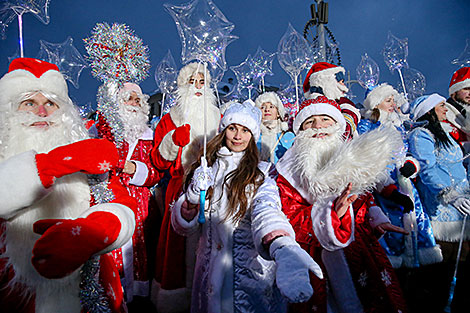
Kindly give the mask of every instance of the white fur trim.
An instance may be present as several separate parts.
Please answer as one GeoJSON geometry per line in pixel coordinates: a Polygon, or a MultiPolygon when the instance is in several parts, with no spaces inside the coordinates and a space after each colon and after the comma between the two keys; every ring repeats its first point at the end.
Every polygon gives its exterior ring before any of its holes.
{"type": "Polygon", "coordinates": [[[285,109],[278,95],[274,92],[265,92],[257,97],[255,103],[256,107],[257,106],[260,110],[263,103],[269,102],[275,106],[278,110],[279,115],[282,121],[282,118],[283,120],[286,113],[285,114],[285,109]]]}
{"type": "Polygon", "coordinates": [[[342,250],[331,251],[323,250],[321,256],[327,272],[328,274],[330,288],[327,288],[328,292],[333,294],[329,294],[328,299],[333,299],[340,312],[364,312],[364,310],[357,294],[355,286],[350,272],[348,263],[342,250]]]}
{"type": "Polygon", "coordinates": [[[160,144],[158,148],[159,151],[162,157],[166,160],[171,162],[175,160],[176,160],[177,155],[180,147],[174,144],[172,137],[173,134],[175,130],[172,130],[165,135],[160,144]]]}
{"type": "Polygon", "coordinates": [[[181,313],[189,311],[190,307],[191,299],[191,290],[188,288],[182,288],[171,290],[167,290],[163,289],[159,283],[154,280],[152,280],[151,295],[150,299],[159,313],[181,313]]]}
{"type": "MultiPolygon", "coordinates": [[[[440,241],[453,242],[458,242],[460,239],[460,235],[462,227],[462,223],[463,221],[441,222],[431,220],[431,224],[433,231],[435,239],[440,241]]],[[[465,226],[464,240],[470,240],[470,223],[468,219],[465,226]]]]}
{"type": "Polygon", "coordinates": [[[260,124],[253,117],[249,115],[244,112],[236,112],[238,113],[225,114],[220,121],[219,130],[221,132],[227,127],[231,124],[236,123],[234,124],[239,124],[243,126],[248,128],[251,132],[256,143],[260,136],[260,124]]]}
{"type": "Polygon", "coordinates": [[[2,199],[2,203],[0,206],[0,217],[6,219],[10,218],[19,213],[21,209],[28,207],[35,202],[44,197],[53,189],[45,189],[38,175],[35,158],[36,152],[31,150],[12,157],[0,163],[0,199],[2,199]]]}
{"type": "Polygon", "coordinates": [[[446,114],[447,120],[448,121],[453,125],[467,134],[470,133],[470,113],[465,106],[466,116],[465,118],[452,104],[446,102],[446,107],[448,110],[446,114]]]}
{"type": "Polygon", "coordinates": [[[343,67],[339,66],[334,66],[336,67],[327,68],[317,72],[312,73],[309,79],[310,87],[313,86],[322,86],[322,80],[327,76],[333,76],[338,73],[341,72],[345,73],[345,69],[343,67]]]}
{"type": "Polygon", "coordinates": [[[135,219],[134,212],[128,207],[118,203],[103,203],[91,207],[83,213],[80,217],[86,217],[91,214],[95,212],[106,212],[114,214],[119,220],[121,224],[120,232],[117,239],[107,247],[98,253],[96,254],[99,255],[104,254],[122,246],[131,239],[135,229],[135,219]]]}
{"type": "MultiPolygon", "coordinates": [[[[177,86],[180,87],[185,85],[189,83],[189,80],[194,74],[199,73],[204,74],[204,64],[202,63],[193,62],[186,65],[182,68],[181,69],[178,75],[177,80],[177,86]]],[[[206,71],[207,77],[205,80],[205,84],[209,85],[211,81],[211,78],[210,73],[208,68],[206,71]]]]}
{"type": "Polygon", "coordinates": [[[56,95],[70,103],[71,102],[68,96],[68,90],[66,81],[60,72],[55,70],[50,70],[46,72],[39,78],[27,70],[18,69],[4,75],[0,80],[0,102],[2,112],[13,108],[2,107],[8,104],[14,103],[20,94],[33,91],[42,91],[56,95]]]}
{"type": "Polygon", "coordinates": [[[344,117],[340,110],[330,104],[326,103],[315,103],[306,107],[299,112],[294,119],[293,128],[295,134],[299,134],[298,133],[303,122],[310,117],[314,115],[327,115],[334,119],[340,126],[343,133],[346,128],[346,122],[344,117]]]}
{"type": "Polygon", "coordinates": [[[464,80],[454,84],[453,85],[449,87],[449,96],[450,96],[456,92],[464,88],[470,87],[470,79],[466,79],[464,80]]]}
{"type": "Polygon", "coordinates": [[[419,103],[416,107],[412,109],[413,120],[415,121],[421,117],[436,106],[441,102],[446,100],[445,98],[438,94],[434,93],[435,94],[432,94],[427,98],[423,101],[419,103]]]}
{"type": "Polygon", "coordinates": [[[145,182],[147,180],[148,174],[148,169],[146,164],[140,161],[132,160],[132,161],[136,166],[136,170],[133,176],[129,182],[129,184],[131,184],[137,186],[142,186],[145,182]]]}
{"type": "Polygon", "coordinates": [[[380,207],[376,206],[371,206],[369,209],[369,222],[372,228],[374,228],[381,224],[385,223],[389,223],[391,222],[389,218],[385,215],[380,207]]]}
{"type": "Polygon", "coordinates": [[[383,83],[374,88],[367,96],[363,104],[364,108],[367,110],[372,110],[377,107],[380,103],[388,97],[393,95],[395,99],[398,94],[398,92],[391,86],[386,83],[383,83]]]}
{"type": "MultiPolygon", "coordinates": [[[[333,202],[336,199],[329,197],[331,198],[320,199],[313,204],[311,211],[313,230],[318,240],[324,249],[331,251],[347,247],[354,239],[354,230],[355,226],[354,221],[352,221],[351,226],[351,234],[348,240],[344,243],[343,243],[337,239],[334,229],[332,225],[332,218],[331,218],[333,202]]],[[[348,209],[351,219],[354,220],[354,212],[351,204],[348,209]]]]}
{"type": "Polygon", "coordinates": [[[411,179],[416,178],[421,169],[420,165],[418,160],[411,156],[407,156],[404,163],[408,162],[406,161],[412,162],[416,169],[415,173],[409,177],[411,179]]]}
{"type": "Polygon", "coordinates": [[[177,233],[181,235],[186,236],[195,232],[198,230],[199,226],[197,219],[198,219],[198,214],[189,222],[182,217],[181,212],[181,207],[183,203],[186,199],[186,197],[183,193],[178,199],[170,208],[171,212],[172,212],[171,217],[171,223],[173,228],[177,233]]]}

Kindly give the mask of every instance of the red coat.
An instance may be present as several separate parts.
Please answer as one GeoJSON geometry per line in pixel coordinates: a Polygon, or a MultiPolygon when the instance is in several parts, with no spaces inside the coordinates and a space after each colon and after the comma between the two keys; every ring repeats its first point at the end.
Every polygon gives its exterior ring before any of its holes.
{"type": "MultiPolygon", "coordinates": [[[[340,220],[332,210],[330,221],[334,234],[340,243],[346,243],[353,230],[355,239],[346,247],[342,249],[339,245],[336,251],[332,252],[325,251],[315,233],[318,228],[324,227],[318,224],[312,225],[312,205],[302,197],[298,190],[291,185],[287,179],[280,175],[277,179],[283,210],[296,232],[296,240],[314,259],[322,268],[325,275],[330,282],[330,288],[337,282],[336,286],[342,285],[341,290],[334,290],[338,302],[345,302],[352,299],[361,305],[365,312],[406,312],[406,306],[391,264],[377,240],[373,234],[367,218],[368,209],[375,205],[372,195],[368,193],[360,196],[353,204],[354,217],[354,226],[351,220],[351,216],[349,212],[340,220]],[[328,255],[345,260],[346,269],[334,268],[342,265],[328,263],[328,255]],[[348,278],[341,276],[340,272],[350,273],[348,278]],[[356,297],[350,295],[354,293],[349,287],[355,290],[356,297]]],[[[312,298],[307,303],[292,304],[290,308],[291,312],[327,312],[327,299],[326,280],[321,280],[311,274],[311,281],[314,291],[312,298]]]]}

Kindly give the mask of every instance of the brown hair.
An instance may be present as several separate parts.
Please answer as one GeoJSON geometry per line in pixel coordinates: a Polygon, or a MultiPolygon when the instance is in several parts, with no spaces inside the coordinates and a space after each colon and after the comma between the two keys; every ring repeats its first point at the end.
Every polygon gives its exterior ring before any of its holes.
{"type": "Polygon", "coordinates": [[[377,123],[380,117],[380,111],[377,107],[373,109],[371,115],[370,114],[370,119],[373,123],[377,123]]]}
{"type": "MultiPolygon", "coordinates": [[[[240,221],[245,215],[248,208],[248,202],[247,193],[253,196],[264,181],[265,177],[262,171],[258,169],[259,157],[259,153],[253,135],[250,140],[243,156],[237,168],[225,176],[223,186],[227,185],[227,189],[231,191],[227,196],[228,200],[228,205],[227,214],[225,220],[232,217],[234,221],[240,221]]],[[[225,130],[207,143],[207,158],[208,166],[212,166],[217,161],[217,153],[222,146],[225,146],[225,130]]],[[[195,170],[201,164],[200,160],[203,155],[201,151],[197,161],[193,163],[186,175],[184,185],[186,190],[190,183],[195,170]]],[[[213,191],[212,187],[207,191],[206,199],[212,202],[213,191]]]]}

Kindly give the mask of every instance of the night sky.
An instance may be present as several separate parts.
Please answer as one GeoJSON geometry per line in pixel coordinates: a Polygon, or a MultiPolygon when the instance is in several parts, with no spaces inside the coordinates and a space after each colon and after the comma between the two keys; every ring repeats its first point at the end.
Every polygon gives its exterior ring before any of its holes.
{"type": "MultiPolygon", "coordinates": [[[[427,81],[426,93],[437,92],[447,97],[450,77],[458,67],[450,62],[463,52],[466,38],[470,38],[470,20],[468,16],[470,1],[466,0],[445,1],[435,0],[410,1],[406,0],[329,0],[329,27],[337,39],[341,51],[342,65],[351,72],[351,79],[355,78],[355,70],[363,54],[367,53],[378,63],[381,72],[380,81],[395,84],[399,78],[397,74],[392,75],[384,63],[381,53],[390,31],[399,38],[407,37],[409,41],[409,66],[423,73],[427,81]]],[[[73,37],[75,46],[85,56],[85,51],[82,39],[90,36],[90,32],[97,22],[125,23],[149,46],[152,67],[150,76],[141,85],[145,93],[152,94],[157,88],[153,75],[156,66],[170,49],[178,67],[181,66],[181,44],[174,21],[163,7],[163,3],[182,4],[188,1],[125,0],[51,0],[49,8],[50,22],[47,26],[43,24],[30,13],[23,16],[25,57],[37,57],[40,39],[53,43],[62,43],[69,36],[73,37]]],[[[286,31],[289,21],[300,34],[310,17],[309,5],[314,1],[300,0],[214,0],[215,4],[235,26],[233,34],[240,37],[226,48],[227,66],[238,65],[249,54],[254,54],[259,45],[267,52],[276,52],[279,40],[286,31]]],[[[79,82],[79,90],[69,84],[71,97],[79,106],[88,103],[94,105],[96,92],[100,83],[91,76],[90,68],[85,68],[82,73],[79,82]]],[[[14,55],[18,48],[18,25],[15,20],[8,28],[6,40],[0,40],[0,72],[2,76],[7,70],[9,57],[14,55]]],[[[289,79],[275,58],[273,65],[274,76],[266,77],[266,83],[270,85],[285,84],[289,79]]],[[[354,101],[362,102],[364,91],[356,85],[353,89],[356,94],[354,101]]],[[[225,74],[224,81],[235,76],[229,69],[225,74]]]]}

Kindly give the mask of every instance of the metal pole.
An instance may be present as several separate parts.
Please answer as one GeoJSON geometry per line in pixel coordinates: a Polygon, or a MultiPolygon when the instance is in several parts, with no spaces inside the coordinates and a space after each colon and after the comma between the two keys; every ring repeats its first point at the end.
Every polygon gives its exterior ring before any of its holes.
{"type": "MultiPolygon", "coordinates": [[[[317,34],[318,38],[319,46],[320,57],[321,61],[326,61],[326,48],[324,24],[319,21],[317,28],[317,34]]],[[[323,1],[323,0],[315,0],[317,3],[317,7],[318,9],[323,1]]]]}

